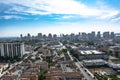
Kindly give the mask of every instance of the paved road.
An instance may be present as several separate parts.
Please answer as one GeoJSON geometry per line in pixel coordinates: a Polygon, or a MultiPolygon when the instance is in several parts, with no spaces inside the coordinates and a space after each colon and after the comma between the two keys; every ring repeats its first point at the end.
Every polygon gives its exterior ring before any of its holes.
{"type": "MultiPolygon", "coordinates": [[[[90,71],[88,75],[88,71],[87,73],[88,69],[86,72],[85,69],[86,69],[79,60],[71,55],[70,56],[70,52],[68,50],[67,52],[68,55],[72,61],[75,59],[78,61],[76,62],[75,63],[75,64],[79,69],[84,76],[86,80],[96,80],[98,79],[93,79],[93,75],[94,76],[90,71]],[[92,75],[89,75],[90,74],[92,75]]],[[[67,49],[66,46],[64,46],[62,47],[67,49]]],[[[62,42],[61,45],[63,45],[62,42]]]]}
{"type": "Polygon", "coordinates": [[[87,80],[96,80],[92,78],[95,76],[93,75],[90,71],[88,75],[88,72],[85,71],[86,68],[84,67],[80,61],[76,58],[71,56],[69,51],[67,52],[69,56],[72,61],[75,59],[78,61],[76,62],[75,63],[75,64],[79,69],[84,76],[87,80]],[[92,75],[89,75],[90,74],[92,75]]]}
{"type": "Polygon", "coordinates": [[[85,68],[83,67],[84,68],[81,67],[79,62],[75,62],[76,65],[84,76],[87,80],[95,80],[89,75],[87,74],[89,73],[85,72],[85,68]]]}

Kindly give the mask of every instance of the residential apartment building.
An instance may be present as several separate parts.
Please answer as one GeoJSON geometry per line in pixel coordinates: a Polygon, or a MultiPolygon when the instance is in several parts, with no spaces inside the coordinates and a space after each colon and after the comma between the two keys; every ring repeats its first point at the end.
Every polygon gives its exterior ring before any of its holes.
{"type": "Polygon", "coordinates": [[[13,58],[17,56],[18,57],[22,57],[24,53],[24,43],[16,42],[3,42],[5,43],[0,43],[0,56],[4,57],[8,57],[13,58]]]}

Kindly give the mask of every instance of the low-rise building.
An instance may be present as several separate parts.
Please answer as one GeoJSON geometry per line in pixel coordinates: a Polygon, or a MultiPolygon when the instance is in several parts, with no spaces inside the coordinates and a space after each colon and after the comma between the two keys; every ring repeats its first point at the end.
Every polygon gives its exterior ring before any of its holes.
{"type": "Polygon", "coordinates": [[[0,75],[10,66],[7,64],[0,63],[0,75]]]}
{"type": "Polygon", "coordinates": [[[113,56],[120,58],[120,45],[116,46],[111,46],[109,49],[111,52],[113,56]]]}
{"type": "Polygon", "coordinates": [[[99,74],[100,76],[105,75],[112,76],[116,75],[116,72],[112,69],[104,69],[100,71],[99,74]]]}
{"type": "Polygon", "coordinates": [[[13,75],[9,74],[10,75],[5,75],[0,78],[0,80],[19,80],[17,75],[13,75]]]}
{"type": "Polygon", "coordinates": [[[79,55],[78,53],[79,57],[80,60],[89,59],[87,60],[96,59],[108,59],[108,55],[103,52],[102,52],[95,50],[79,50],[79,55]]]}
{"type": "Polygon", "coordinates": [[[120,69],[120,64],[117,64],[109,62],[108,65],[110,68],[116,69],[120,69]]]}
{"type": "Polygon", "coordinates": [[[83,75],[82,75],[78,72],[62,72],[62,70],[58,69],[51,69],[51,71],[50,69],[46,75],[46,79],[44,80],[82,80],[83,79],[83,75]]]}
{"type": "Polygon", "coordinates": [[[30,69],[26,71],[21,75],[20,80],[25,80],[23,79],[32,80],[38,80],[38,70],[36,69],[37,70],[33,69],[30,69]]]}
{"type": "Polygon", "coordinates": [[[48,70],[48,63],[46,62],[35,62],[36,66],[37,66],[41,69],[48,70]]]}
{"type": "Polygon", "coordinates": [[[83,60],[83,65],[86,66],[101,66],[106,64],[106,61],[105,61],[101,59],[96,59],[94,60],[83,60]]]}

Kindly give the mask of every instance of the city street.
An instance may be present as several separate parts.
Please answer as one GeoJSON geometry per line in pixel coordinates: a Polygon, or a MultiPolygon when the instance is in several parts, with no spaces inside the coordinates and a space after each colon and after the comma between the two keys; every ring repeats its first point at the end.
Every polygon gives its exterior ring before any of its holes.
{"type": "Polygon", "coordinates": [[[96,80],[98,79],[93,79],[94,77],[94,76],[90,71],[89,73],[84,70],[86,69],[77,58],[71,56],[69,51],[67,51],[67,53],[72,61],[75,59],[78,61],[76,62],[75,63],[75,64],[83,75],[84,75],[85,79],[89,80],[96,80]]]}

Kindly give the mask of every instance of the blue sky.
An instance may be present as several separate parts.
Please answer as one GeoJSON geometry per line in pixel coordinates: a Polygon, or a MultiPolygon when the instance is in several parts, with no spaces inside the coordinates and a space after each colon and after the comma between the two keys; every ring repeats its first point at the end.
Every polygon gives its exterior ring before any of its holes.
{"type": "Polygon", "coordinates": [[[14,36],[18,36],[21,34],[25,35],[28,33],[32,34],[33,35],[37,35],[37,33],[42,33],[46,34],[50,33],[55,34],[59,34],[63,33],[65,34],[82,32],[101,31],[101,32],[106,31],[113,31],[117,33],[120,31],[120,0],[0,0],[0,37],[14,36]]]}

